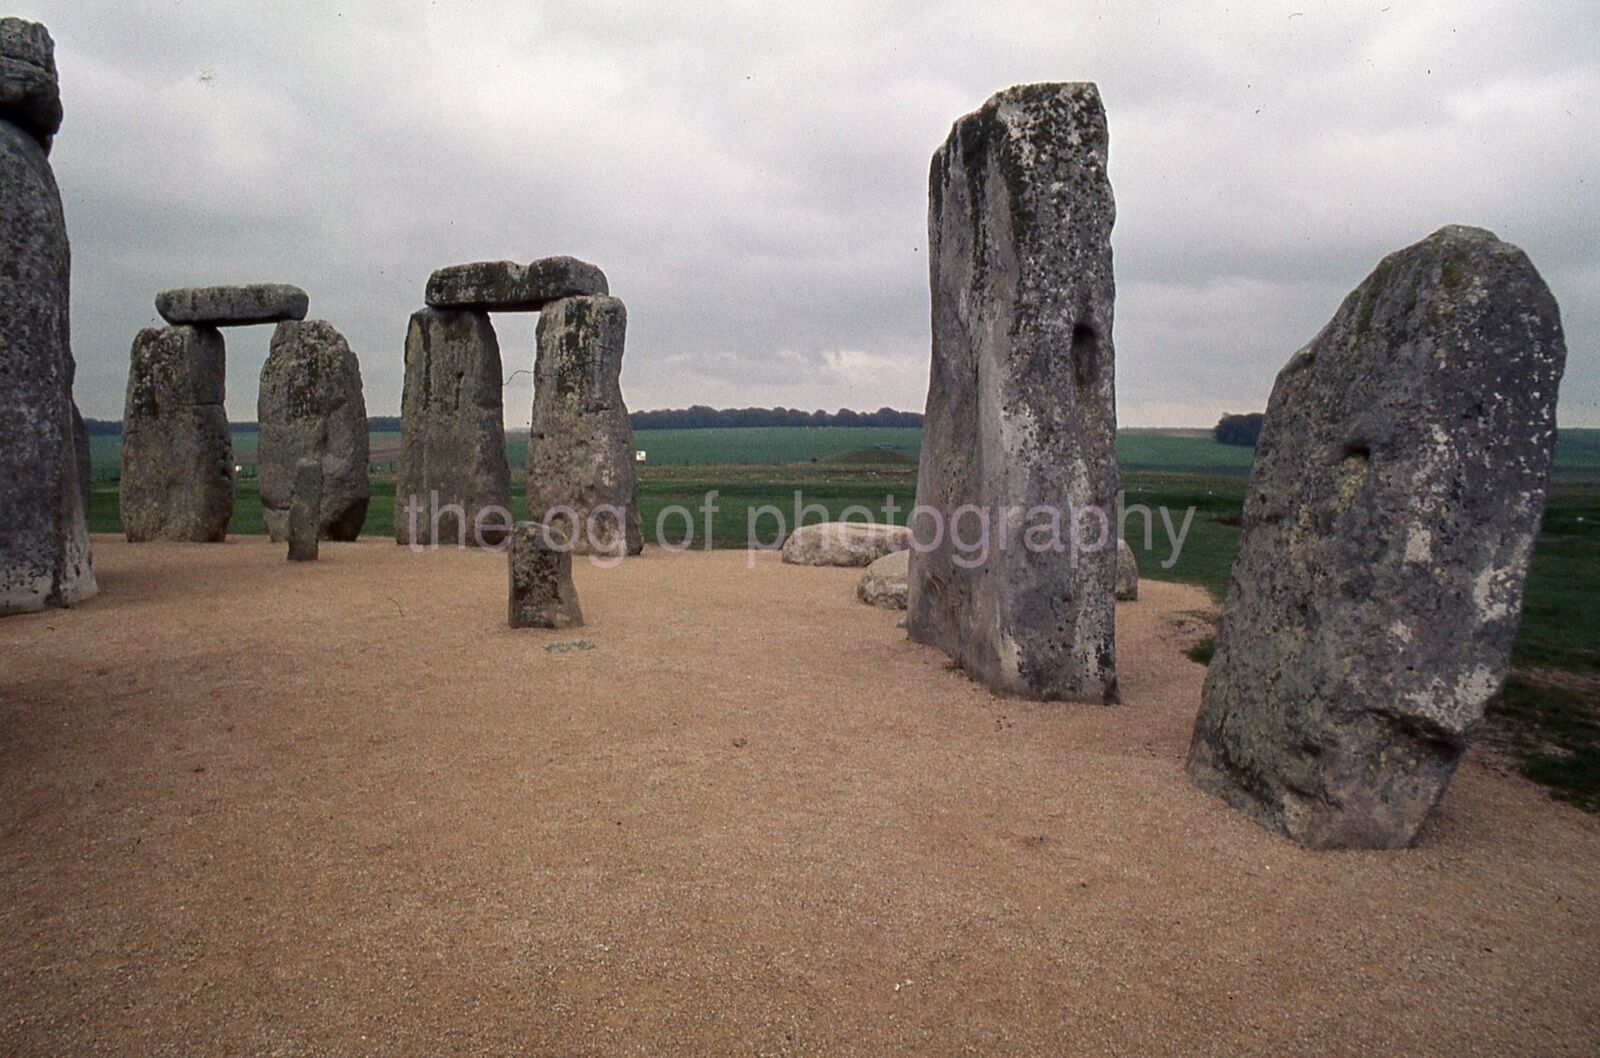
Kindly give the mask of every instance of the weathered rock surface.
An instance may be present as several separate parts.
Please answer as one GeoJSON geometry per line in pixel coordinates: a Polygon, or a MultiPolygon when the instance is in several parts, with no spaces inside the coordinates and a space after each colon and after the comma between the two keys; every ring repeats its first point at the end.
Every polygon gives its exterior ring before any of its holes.
{"type": "Polygon", "coordinates": [[[1066,534],[1026,536],[1039,519],[1002,517],[1007,508],[1051,508],[1066,524],[1074,511],[1113,512],[1119,485],[1115,455],[1112,230],[1116,210],[1106,171],[1107,127],[1097,87],[1083,83],[1030,85],[1005,90],[956,123],[931,165],[929,222],[933,355],[917,496],[925,510],[911,519],[918,540],[935,545],[910,560],[909,635],[946,651],[972,676],[997,691],[1036,698],[1114,702],[1117,698],[1113,616],[1116,552],[1111,546],[1075,554],[1066,534]],[[986,559],[966,569],[950,532],[952,517],[967,504],[986,512],[993,529],[986,559]]]}
{"type": "Polygon", "coordinates": [[[604,272],[596,266],[568,256],[558,256],[536,260],[527,265],[506,261],[459,264],[435,270],[426,285],[425,302],[429,307],[470,309],[482,311],[540,311],[549,303],[569,297],[603,295],[610,293],[604,272]]]}
{"type": "Polygon", "coordinates": [[[1483,230],[1451,227],[1390,256],[1346,299],[1331,322],[1280,372],[1271,397],[1245,503],[1240,542],[1189,757],[1193,779],[1263,825],[1312,847],[1397,847],[1411,844],[1444,790],[1488,701],[1502,685],[1520,616],[1525,575],[1542,516],[1555,437],[1555,404],[1566,353],[1557,304],[1525,254],[1483,230]]]}
{"type": "Polygon", "coordinates": [[[1126,541],[1119,539],[1117,543],[1117,557],[1115,595],[1116,601],[1136,601],[1138,597],[1139,574],[1136,556],[1126,541]]]}
{"type": "Polygon", "coordinates": [[[14,125],[34,138],[48,155],[53,135],[59,130],[63,116],[52,38],[44,25],[13,17],[0,18],[0,119],[14,125]]]}
{"type": "Polygon", "coordinates": [[[318,458],[309,457],[298,460],[295,466],[287,524],[288,552],[288,561],[315,561],[319,556],[320,522],[322,483],[322,465],[318,458]]]}
{"type": "Polygon", "coordinates": [[[234,502],[234,467],[230,430],[224,406],[225,380],[225,349],[221,332],[209,327],[175,326],[140,330],[133,343],[121,438],[120,516],[126,538],[134,542],[157,540],[213,542],[224,541],[234,502]]]}
{"type": "Polygon", "coordinates": [[[318,458],[322,465],[321,538],[344,541],[356,539],[364,523],[370,497],[368,428],[359,364],[342,335],[326,321],[280,322],[272,337],[269,354],[261,373],[258,407],[259,434],[258,445],[259,482],[264,522],[273,541],[285,539],[295,465],[304,457],[318,458]]]}
{"type": "Polygon", "coordinates": [[[0,260],[5,264],[0,286],[0,615],[73,604],[93,596],[97,587],[91,567],[82,477],[75,436],[72,391],[74,368],[69,339],[69,250],[59,193],[40,141],[13,125],[0,120],[0,260]]]}
{"type": "Polygon", "coordinates": [[[869,565],[858,583],[857,594],[862,602],[883,608],[904,610],[907,606],[908,578],[910,552],[905,550],[892,552],[877,559],[869,565]]]}
{"type": "Polygon", "coordinates": [[[908,548],[911,544],[910,532],[906,527],[880,523],[851,522],[815,523],[797,528],[785,541],[782,551],[782,562],[800,565],[856,567],[868,566],[885,555],[908,548]]]}
{"type": "Polygon", "coordinates": [[[396,491],[396,541],[408,545],[500,546],[510,530],[511,486],[505,447],[501,355],[490,317],[480,311],[424,309],[412,314],[406,341],[401,444],[396,491]],[[433,514],[438,511],[436,540],[433,514]]]}
{"type": "Polygon", "coordinates": [[[508,619],[511,627],[565,628],[582,625],[583,618],[572,579],[572,554],[561,546],[560,538],[546,533],[545,526],[532,522],[518,522],[513,529],[508,550],[509,566],[509,598],[508,619]]]}
{"type": "Polygon", "coordinates": [[[155,303],[159,314],[169,323],[222,327],[304,320],[310,302],[305,291],[295,286],[284,284],[250,284],[171,289],[158,293],[155,303]]]}
{"type": "Polygon", "coordinates": [[[528,459],[527,509],[533,519],[547,523],[560,538],[572,540],[575,553],[638,554],[643,548],[643,535],[637,505],[634,438],[619,383],[625,339],[626,312],[622,301],[606,296],[565,298],[548,305],[538,323],[534,397],[528,459]]]}

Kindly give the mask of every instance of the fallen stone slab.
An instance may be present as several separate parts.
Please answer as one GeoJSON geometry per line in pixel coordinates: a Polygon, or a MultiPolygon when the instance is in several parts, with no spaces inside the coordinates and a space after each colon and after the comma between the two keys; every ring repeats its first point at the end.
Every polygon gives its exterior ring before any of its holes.
{"type": "Polygon", "coordinates": [[[154,301],[159,314],[169,323],[221,327],[304,320],[310,302],[305,291],[295,286],[283,284],[251,284],[185,288],[161,291],[154,301]]]}
{"type": "Polygon", "coordinates": [[[222,542],[234,507],[234,467],[230,428],[224,407],[226,354],[222,333],[211,327],[176,326],[141,330],[133,342],[120,445],[120,519],[128,541],[222,542]]]}
{"type": "Polygon", "coordinates": [[[287,522],[288,561],[316,561],[319,556],[320,520],[322,485],[322,466],[319,458],[301,458],[295,465],[293,486],[287,522]]]}
{"type": "Polygon", "coordinates": [[[933,331],[932,362],[913,526],[918,540],[930,543],[911,560],[908,628],[911,638],[943,649],[977,680],[998,692],[1039,699],[1114,703],[1118,699],[1114,630],[1115,548],[1071,546],[1071,529],[1039,534],[1039,517],[1004,518],[1009,509],[1055,512],[1057,524],[1114,517],[1119,478],[1115,451],[1112,230],[1116,210],[1107,171],[1108,128],[1096,85],[1088,83],[1032,84],[1008,89],[954,124],[930,171],[929,249],[933,331]],[[990,521],[984,555],[964,556],[955,531],[963,509],[990,521]]]}
{"type": "Polygon", "coordinates": [[[790,564],[816,566],[860,567],[869,565],[891,552],[905,550],[911,546],[910,532],[906,527],[887,524],[848,521],[807,525],[797,529],[787,538],[782,549],[782,561],[790,564]]]}
{"type": "Polygon", "coordinates": [[[72,605],[96,594],[86,519],[87,476],[72,393],[75,368],[69,340],[70,252],[58,188],[40,140],[7,121],[0,121],[0,259],[5,265],[0,286],[0,615],[72,605]]]}
{"type": "Polygon", "coordinates": [[[866,604],[888,609],[904,610],[907,606],[908,580],[910,552],[906,550],[892,552],[875,560],[869,565],[859,581],[857,590],[858,598],[866,604]]]}
{"type": "Polygon", "coordinates": [[[571,297],[549,304],[538,322],[534,393],[527,461],[526,507],[531,518],[546,523],[579,554],[638,555],[643,549],[643,533],[638,508],[634,436],[620,388],[627,316],[623,303],[614,297],[571,297]]]}
{"type": "Polygon", "coordinates": [[[342,335],[328,321],[280,322],[272,337],[269,354],[261,372],[258,405],[259,434],[257,456],[263,520],[271,538],[279,543],[285,539],[296,464],[305,457],[318,458],[323,468],[319,535],[328,540],[355,540],[364,524],[371,493],[368,465],[369,437],[359,362],[342,335]]]}
{"type": "Polygon", "coordinates": [[[1132,549],[1125,541],[1119,539],[1117,543],[1117,555],[1115,597],[1116,601],[1136,601],[1138,597],[1139,573],[1136,557],[1132,549]]]}
{"type": "Polygon", "coordinates": [[[27,133],[48,153],[55,133],[59,130],[63,116],[52,37],[43,25],[13,17],[0,18],[0,118],[27,133]]]}
{"type": "Polygon", "coordinates": [[[604,272],[596,266],[568,256],[558,256],[536,260],[526,265],[509,261],[479,262],[447,266],[432,273],[426,286],[425,301],[429,307],[467,309],[482,311],[539,311],[552,302],[576,296],[606,295],[610,292],[604,272]]]}
{"type": "Polygon", "coordinates": [[[1261,824],[1310,847],[1394,848],[1410,845],[1444,792],[1490,699],[1503,684],[1521,614],[1525,578],[1542,517],[1556,434],[1556,399],[1566,353],[1557,303],[1524,252],[1481,229],[1449,227],[1388,257],[1350,294],[1321,332],[1283,367],[1272,391],[1243,509],[1239,544],[1187,764],[1194,781],[1261,824]]]}
{"type": "Polygon", "coordinates": [[[479,311],[424,308],[412,315],[407,333],[401,421],[401,443],[396,484],[395,531],[397,543],[412,546],[501,546],[511,529],[511,481],[505,446],[501,353],[489,315],[479,311]]]}
{"type": "Polygon", "coordinates": [[[514,526],[508,550],[509,572],[509,595],[508,618],[511,627],[566,628],[582,625],[583,619],[572,577],[572,555],[546,527],[536,522],[519,522],[514,526]]]}

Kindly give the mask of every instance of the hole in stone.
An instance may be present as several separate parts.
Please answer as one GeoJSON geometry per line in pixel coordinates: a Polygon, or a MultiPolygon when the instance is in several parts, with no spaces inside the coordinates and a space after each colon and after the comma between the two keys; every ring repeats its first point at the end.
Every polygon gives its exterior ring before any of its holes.
{"type": "Polygon", "coordinates": [[[1092,385],[1097,381],[1100,370],[1100,346],[1098,334],[1093,326],[1080,322],[1074,326],[1071,339],[1071,352],[1075,378],[1080,388],[1092,385]]]}

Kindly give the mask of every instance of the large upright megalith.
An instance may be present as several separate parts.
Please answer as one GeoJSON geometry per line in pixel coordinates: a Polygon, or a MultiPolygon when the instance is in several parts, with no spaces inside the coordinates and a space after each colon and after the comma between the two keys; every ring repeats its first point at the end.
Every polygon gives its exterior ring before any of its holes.
{"type": "Polygon", "coordinates": [[[70,254],[60,196],[46,154],[62,117],[51,39],[44,26],[14,18],[0,19],[0,258],[4,265],[0,283],[0,616],[77,603],[95,594],[72,398],[74,368],[69,331],[70,254]]]}
{"type": "Polygon", "coordinates": [[[356,539],[364,523],[370,498],[368,427],[359,364],[342,335],[324,320],[290,321],[277,324],[261,375],[258,402],[259,437],[258,442],[259,480],[264,522],[273,541],[285,540],[296,464],[302,458],[313,457],[322,461],[321,538],[344,541],[356,539]]]}
{"type": "Polygon", "coordinates": [[[400,454],[396,487],[396,542],[414,546],[496,546],[504,543],[511,526],[510,476],[505,447],[501,354],[489,315],[481,311],[425,308],[412,314],[406,341],[400,454]]]}
{"type": "Polygon", "coordinates": [[[1386,258],[1277,377],[1255,455],[1237,555],[1187,765],[1196,783],[1264,825],[1312,847],[1398,847],[1410,844],[1442,794],[1488,701],[1502,685],[1520,618],[1524,580],[1543,512],[1565,348],[1557,304],[1526,255],[1485,230],[1452,226],[1386,258]]]}
{"type": "Polygon", "coordinates": [[[141,329],[132,346],[121,439],[120,514],[125,537],[132,542],[152,541],[217,542],[224,540],[234,505],[234,468],[231,435],[225,409],[225,348],[221,333],[213,327],[181,326],[141,329]]]}
{"type": "Polygon", "coordinates": [[[534,398],[528,458],[527,509],[534,520],[547,524],[556,539],[568,541],[577,553],[638,554],[644,545],[637,503],[634,438],[620,387],[627,313],[621,300],[607,296],[575,296],[546,304],[538,324],[534,398]]]}
{"type": "Polygon", "coordinates": [[[1114,451],[1113,277],[1110,238],[1116,209],[1106,172],[1107,127],[1097,88],[1091,83],[1024,85],[1001,92],[958,122],[933,158],[930,175],[929,252],[933,339],[931,372],[918,481],[907,625],[911,638],[945,649],[973,677],[998,691],[1034,698],[1110,702],[1117,700],[1113,615],[1117,555],[1113,530],[1119,477],[1114,451]]]}

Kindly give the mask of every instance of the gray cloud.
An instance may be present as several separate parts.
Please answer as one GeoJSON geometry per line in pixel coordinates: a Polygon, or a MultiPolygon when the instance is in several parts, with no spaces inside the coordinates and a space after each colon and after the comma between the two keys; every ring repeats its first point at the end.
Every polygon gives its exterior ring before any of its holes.
{"type": "MultiPolygon", "coordinates": [[[[55,34],[68,118],[53,156],[74,244],[74,332],[80,405],[95,417],[119,416],[131,336],[152,321],[155,290],[180,284],[269,279],[300,283],[360,354],[372,413],[398,410],[404,328],[432,268],[459,260],[571,253],[602,263],[631,313],[625,391],[634,408],[700,403],[921,407],[927,374],[926,179],[928,159],[955,119],[1009,83],[1087,78],[1099,82],[1110,114],[1117,221],[1119,403],[1124,424],[1198,424],[1263,403],[1277,369],[1383,255],[1451,221],[1486,226],[1527,249],[1561,300],[1571,354],[1561,416],[1570,425],[1600,425],[1600,373],[1591,354],[1600,326],[1600,217],[1592,207],[1600,157],[1593,133],[1600,68],[1592,43],[1600,18],[1588,0],[1515,8],[1497,3],[1238,3],[1221,12],[1190,5],[1100,3],[678,4],[382,3],[19,3],[55,34]]],[[[265,329],[230,334],[230,415],[254,418],[255,381],[269,338],[265,329]]],[[[531,362],[533,320],[498,320],[508,372],[531,362]]],[[[526,422],[527,375],[508,386],[508,421],[526,422]]]]}

